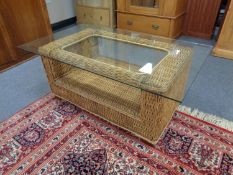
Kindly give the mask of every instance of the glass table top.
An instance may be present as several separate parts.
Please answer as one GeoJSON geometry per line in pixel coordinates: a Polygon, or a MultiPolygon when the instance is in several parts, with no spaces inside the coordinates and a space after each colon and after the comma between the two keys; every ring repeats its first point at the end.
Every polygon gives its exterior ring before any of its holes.
{"type": "Polygon", "coordinates": [[[165,97],[176,101],[181,102],[196,78],[213,46],[199,44],[180,40],[176,40],[140,33],[124,30],[105,28],[89,25],[80,24],[62,30],[53,34],[25,44],[18,47],[19,48],[45,57],[71,66],[75,69],[81,69],[127,85],[165,97]]]}
{"type": "MultiPolygon", "coordinates": [[[[69,52],[75,53],[79,55],[85,56],[94,59],[92,60],[97,60],[110,63],[112,65],[117,65],[117,63],[122,63],[119,67],[130,69],[137,68],[140,72],[140,67],[143,71],[142,67],[149,64],[153,66],[158,64],[167,54],[167,52],[163,50],[156,49],[135,44],[117,40],[115,40],[99,36],[91,36],[80,41],[65,47],[63,49],[69,52]]],[[[147,71],[153,71],[151,70],[147,70],[147,71]]]]}

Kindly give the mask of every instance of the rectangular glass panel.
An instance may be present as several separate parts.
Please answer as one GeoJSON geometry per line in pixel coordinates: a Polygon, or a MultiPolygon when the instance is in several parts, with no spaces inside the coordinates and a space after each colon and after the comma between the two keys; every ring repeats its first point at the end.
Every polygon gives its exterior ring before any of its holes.
{"type": "MultiPolygon", "coordinates": [[[[46,56],[48,58],[62,64],[87,71],[96,75],[105,77],[126,85],[150,92],[181,102],[198,76],[202,66],[206,63],[206,59],[212,50],[212,46],[205,45],[179,40],[175,40],[158,37],[151,35],[116,29],[102,28],[95,26],[81,24],[83,25],[72,26],[53,35],[41,38],[35,41],[30,42],[20,46],[19,47],[30,52],[39,54],[38,48],[52,42],[59,42],[58,40],[72,34],[78,34],[78,33],[91,28],[98,31],[96,37],[95,32],[86,37],[80,38],[69,43],[62,45],[62,48],[60,44],[53,46],[59,47],[60,52],[68,52],[64,55],[72,55],[63,59],[46,56]],[[182,75],[187,75],[186,87],[184,90],[184,94],[179,95],[177,91],[170,91],[167,93],[163,93],[156,91],[150,88],[157,87],[150,83],[150,80],[153,80],[153,76],[162,75],[157,81],[162,82],[165,76],[172,76],[172,74],[166,74],[166,70],[170,69],[177,65],[177,61],[182,60],[187,60],[186,56],[180,57],[181,52],[182,54],[187,49],[192,49],[192,63],[184,65],[184,67],[180,69],[181,71],[177,77],[182,77],[182,75]],[[95,52],[90,49],[93,47],[88,46],[91,51],[87,53],[95,53],[91,58],[87,57],[83,58],[80,56],[79,58],[85,62],[93,63],[93,66],[97,65],[100,66],[105,63],[111,64],[115,66],[108,66],[111,76],[108,74],[103,74],[98,72],[94,69],[85,66],[88,65],[78,61],[74,55],[80,55],[84,54],[82,50],[77,52],[79,46],[78,42],[86,42],[84,39],[92,36],[95,38],[98,48],[95,52]],[[128,40],[119,41],[117,37],[113,37],[109,40],[106,35],[98,35],[102,32],[112,32],[116,35],[122,35],[132,41],[148,40],[152,43],[160,43],[167,47],[168,52],[165,52],[155,45],[158,49],[152,48],[148,45],[138,45],[131,42],[129,44],[128,40]],[[119,79],[118,74],[113,74],[115,73],[114,69],[118,69],[119,67],[124,68],[126,77],[131,73],[137,76],[143,75],[142,79],[134,80],[139,84],[136,84],[132,81],[119,79]],[[158,62],[165,63],[169,61],[169,65],[162,64],[158,64],[155,68],[154,74],[138,72],[139,69],[144,70],[143,67],[147,69],[148,63],[152,62],[154,65],[158,62]],[[97,56],[107,57],[107,59],[97,61],[98,64],[94,63],[97,56]],[[122,66],[119,62],[127,62],[126,66],[122,66]],[[137,71],[131,70],[136,64],[137,71]],[[155,73],[158,68],[162,71],[159,73],[155,73]],[[72,56],[74,58],[72,63],[70,60],[72,56]],[[154,57],[150,56],[154,51],[154,57]],[[74,51],[70,51],[72,46],[74,51]],[[187,71],[183,71],[186,67],[187,71]],[[125,69],[131,69],[129,71],[125,69]],[[73,54],[75,52],[78,54],[73,54]],[[149,84],[145,83],[149,82],[149,84]]],[[[174,84],[170,87],[175,87],[178,91],[180,83],[174,80],[174,84]]],[[[61,73],[62,70],[58,69],[61,73]]]]}
{"type": "Polygon", "coordinates": [[[158,0],[130,0],[130,5],[143,7],[154,8],[158,7],[158,0]]]}
{"type": "Polygon", "coordinates": [[[152,68],[160,62],[167,54],[167,52],[163,50],[148,47],[136,44],[118,40],[107,38],[100,36],[91,36],[82,40],[69,45],[69,46],[64,47],[64,50],[93,59],[109,64],[123,68],[128,69],[135,69],[135,71],[145,71],[148,66],[152,68]]]}

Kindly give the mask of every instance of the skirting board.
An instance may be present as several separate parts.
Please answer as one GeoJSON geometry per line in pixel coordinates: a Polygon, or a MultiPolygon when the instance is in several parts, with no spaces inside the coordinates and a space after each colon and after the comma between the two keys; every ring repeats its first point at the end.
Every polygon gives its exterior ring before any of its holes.
{"type": "Polygon", "coordinates": [[[76,19],[77,21],[76,17],[73,17],[68,19],[52,24],[51,27],[52,25],[52,30],[55,31],[59,30],[60,29],[76,23],[76,19]]]}
{"type": "Polygon", "coordinates": [[[233,59],[233,51],[229,50],[227,50],[215,47],[212,52],[212,55],[225,58],[229,59],[233,59]]]}

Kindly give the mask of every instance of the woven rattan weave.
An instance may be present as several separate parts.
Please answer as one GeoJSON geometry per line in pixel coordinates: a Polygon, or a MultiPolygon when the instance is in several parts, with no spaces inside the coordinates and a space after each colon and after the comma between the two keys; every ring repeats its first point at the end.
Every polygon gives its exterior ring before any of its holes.
{"type": "Polygon", "coordinates": [[[118,126],[130,131],[151,143],[155,143],[170,120],[173,113],[179,103],[175,100],[183,97],[186,80],[188,75],[192,52],[190,48],[179,46],[172,43],[150,40],[142,38],[100,30],[88,29],[50,43],[39,48],[39,52],[43,57],[43,61],[48,77],[52,91],[58,96],[67,100],[93,113],[94,113],[118,126]],[[96,41],[92,40],[93,35],[95,37],[101,37],[117,41],[122,41],[144,47],[161,50],[166,52],[166,56],[153,67],[151,73],[143,73],[139,71],[140,66],[135,64],[100,56],[93,58],[93,53],[95,53],[96,41]],[[78,48],[75,46],[88,38],[88,42],[83,42],[82,47],[78,48]],[[92,50],[90,53],[90,44],[92,50]]]}

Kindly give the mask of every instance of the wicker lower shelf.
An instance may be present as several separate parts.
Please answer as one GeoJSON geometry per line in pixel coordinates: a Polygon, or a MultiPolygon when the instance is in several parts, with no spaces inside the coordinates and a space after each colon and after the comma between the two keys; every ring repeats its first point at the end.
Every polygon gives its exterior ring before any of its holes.
{"type": "Polygon", "coordinates": [[[83,97],[91,100],[114,109],[122,113],[134,117],[138,117],[140,110],[140,100],[141,90],[136,88],[101,76],[76,68],[75,68],[70,71],[55,81],[55,84],[59,86],[69,90],[83,97]]]}
{"type": "MultiPolygon", "coordinates": [[[[179,102],[143,90],[96,74],[75,67],[43,56],[43,62],[45,67],[52,92],[57,96],[69,101],[82,108],[118,126],[131,132],[149,142],[155,144],[163,132],[164,129],[168,124],[172,117],[172,114],[179,104],[179,102]]],[[[182,93],[184,86],[186,74],[186,70],[184,68],[183,76],[178,77],[176,81],[176,86],[174,86],[172,90],[176,92],[182,93]]]]}

